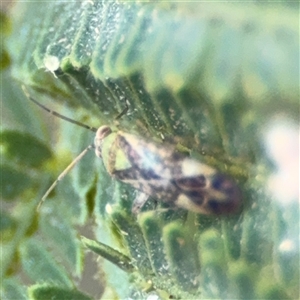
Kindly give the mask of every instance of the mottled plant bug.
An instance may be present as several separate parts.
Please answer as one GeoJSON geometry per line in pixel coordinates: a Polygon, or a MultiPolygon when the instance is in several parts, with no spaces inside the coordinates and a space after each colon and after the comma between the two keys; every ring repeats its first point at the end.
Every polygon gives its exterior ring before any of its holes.
{"type": "Polygon", "coordinates": [[[236,183],[230,178],[207,165],[178,153],[172,145],[160,145],[150,142],[131,134],[126,133],[122,131],[113,132],[111,128],[105,125],[98,128],[91,127],[61,115],[58,113],[50,110],[32,98],[23,87],[25,93],[31,101],[50,113],[56,116],[80,126],[96,132],[93,144],[89,145],[60,175],[57,179],[47,191],[40,202],[42,203],[59,182],[77,163],[90,149],[95,149],[96,156],[101,158],[107,171],[112,177],[125,183],[129,184],[147,196],[136,199],[133,204],[133,211],[138,211],[144,204],[147,200],[149,195],[171,205],[189,210],[197,213],[208,214],[229,214],[237,211],[241,205],[241,193],[236,183]]]}

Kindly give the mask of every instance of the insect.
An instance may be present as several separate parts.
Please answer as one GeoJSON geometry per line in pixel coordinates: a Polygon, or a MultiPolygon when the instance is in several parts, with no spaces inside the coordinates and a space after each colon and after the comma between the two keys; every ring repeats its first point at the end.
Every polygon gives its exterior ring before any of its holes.
{"type": "Polygon", "coordinates": [[[28,98],[43,109],[56,116],[80,126],[96,132],[93,144],[89,145],[59,176],[42,198],[41,204],[58,183],[78,162],[89,150],[94,149],[97,157],[101,158],[108,173],[114,178],[130,185],[142,192],[143,196],[136,199],[133,204],[133,210],[138,211],[146,202],[150,196],[167,203],[173,206],[183,208],[197,213],[208,214],[228,214],[238,211],[241,205],[241,193],[237,185],[232,179],[209,166],[189,157],[177,152],[172,145],[160,145],[144,140],[138,136],[120,131],[114,132],[110,127],[105,125],[98,128],[94,128],[63,116],[58,113],[47,108],[32,98],[28,93],[25,88],[23,88],[28,98]]]}

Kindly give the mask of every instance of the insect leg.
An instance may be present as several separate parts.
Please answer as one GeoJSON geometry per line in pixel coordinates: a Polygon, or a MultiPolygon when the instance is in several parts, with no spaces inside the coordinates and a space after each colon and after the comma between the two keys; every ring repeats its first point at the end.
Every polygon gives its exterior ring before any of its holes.
{"type": "Polygon", "coordinates": [[[46,192],[42,198],[38,205],[37,210],[39,210],[42,204],[46,199],[50,193],[57,185],[69,172],[84,156],[89,150],[94,148],[94,145],[90,145],[82,151],[67,167],[58,177],[46,192]]]}
{"type": "Polygon", "coordinates": [[[126,99],[125,103],[125,107],[122,112],[118,114],[115,118],[115,120],[117,120],[121,118],[122,116],[126,114],[129,108],[127,101],[126,99]]]}

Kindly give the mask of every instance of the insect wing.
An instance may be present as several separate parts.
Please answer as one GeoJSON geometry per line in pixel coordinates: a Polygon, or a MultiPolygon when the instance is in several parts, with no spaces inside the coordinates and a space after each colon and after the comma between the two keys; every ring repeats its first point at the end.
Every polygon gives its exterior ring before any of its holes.
{"type": "Polygon", "coordinates": [[[129,184],[141,191],[147,194],[155,197],[165,202],[190,210],[201,213],[210,214],[218,214],[235,212],[240,205],[240,193],[236,184],[229,178],[209,166],[192,159],[188,158],[181,154],[176,152],[172,147],[164,146],[160,146],[143,140],[133,135],[120,132],[108,137],[103,142],[102,153],[105,165],[110,174],[117,179],[129,184]]]}
{"type": "Polygon", "coordinates": [[[166,146],[160,146],[150,142],[144,140],[133,135],[120,132],[119,137],[118,143],[120,148],[125,152],[128,159],[133,167],[140,170],[144,174],[143,178],[155,179],[153,178],[167,179],[171,180],[173,177],[172,170],[176,171],[178,159],[175,158],[176,154],[173,148],[166,146]]]}
{"type": "Polygon", "coordinates": [[[178,197],[178,189],[171,183],[172,175],[170,168],[163,163],[166,159],[167,148],[163,151],[153,143],[148,143],[133,135],[119,132],[116,141],[114,152],[110,157],[115,166],[123,166],[123,168],[114,168],[112,174],[115,178],[131,185],[142,192],[160,199],[166,202],[171,202],[178,197]],[[118,160],[125,160],[127,161],[121,164],[118,160]]]}

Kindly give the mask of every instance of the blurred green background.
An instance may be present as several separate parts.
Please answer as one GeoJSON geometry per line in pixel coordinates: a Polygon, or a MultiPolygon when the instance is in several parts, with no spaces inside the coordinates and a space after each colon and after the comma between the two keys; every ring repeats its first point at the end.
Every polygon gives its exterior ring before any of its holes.
{"type": "Polygon", "coordinates": [[[70,2],[41,2],[17,2],[1,7],[1,251],[1,298],[6,299],[155,299],[299,299],[299,28],[299,4],[290,2],[248,2],[230,3],[94,1],[70,2]],[[234,216],[205,216],[182,210],[172,210],[151,200],[137,217],[131,214],[131,205],[138,191],[111,178],[92,151],[63,179],[37,213],[36,208],[45,191],[70,162],[94,139],[92,133],[49,115],[27,100],[21,89],[23,83],[32,96],[51,109],[95,127],[105,124],[159,143],[172,143],[195,158],[232,177],[243,192],[243,210],[234,216]],[[116,117],[128,103],[129,112],[116,122],[116,117]]]}

